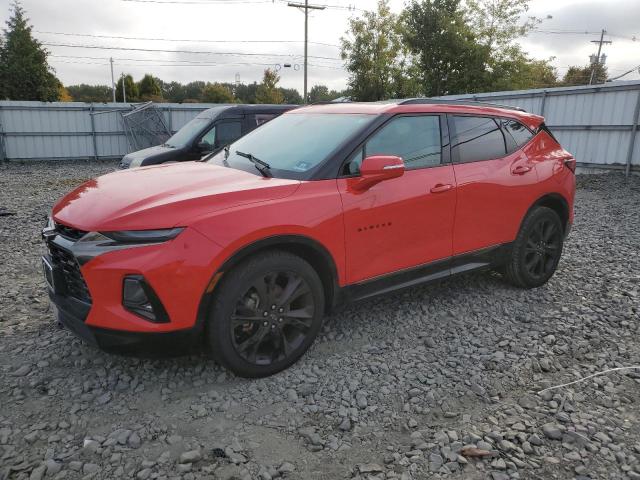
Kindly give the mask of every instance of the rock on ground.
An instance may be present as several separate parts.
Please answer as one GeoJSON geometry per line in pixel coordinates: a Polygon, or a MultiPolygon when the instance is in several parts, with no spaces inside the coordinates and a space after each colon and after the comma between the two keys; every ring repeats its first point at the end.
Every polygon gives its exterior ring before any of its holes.
{"type": "Polygon", "coordinates": [[[374,478],[378,479],[461,478],[525,479],[544,478],[640,479],[640,372],[628,371],[596,377],[579,384],[538,394],[539,390],[615,367],[638,364],[640,357],[640,179],[616,175],[578,176],[576,220],[558,271],[547,285],[531,291],[512,288],[496,273],[477,273],[355,304],[328,318],[316,343],[297,365],[274,377],[252,381],[237,379],[203,355],[150,359],[110,355],[92,348],[54,325],[40,270],[40,231],[54,201],[84,180],[116,168],[116,162],[0,165],[2,207],[17,214],[0,217],[0,339],[0,478],[228,478],[374,478]]]}

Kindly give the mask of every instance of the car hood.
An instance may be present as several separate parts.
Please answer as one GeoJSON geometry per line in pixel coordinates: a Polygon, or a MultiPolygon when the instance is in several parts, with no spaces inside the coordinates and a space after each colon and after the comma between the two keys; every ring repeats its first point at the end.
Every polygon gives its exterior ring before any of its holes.
{"type": "Polygon", "coordinates": [[[121,167],[128,168],[139,167],[142,163],[145,160],[152,157],[163,158],[167,160],[181,155],[183,149],[161,145],[151,147],[126,154],[122,159],[121,163],[121,167]]]}
{"type": "Polygon", "coordinates": [[[189,220],[198,219],[217,211],[250,203],[267,201],[291,195],[300,186],[300,181],[262,177],[239,170],[198,162],[187,162],[153,166],[130,170],[122,170],[90,180],[63,197],[53,208],[53,216],[56,221],[84,231],[106,231],[167,228],[188,225],[189,220]]]}

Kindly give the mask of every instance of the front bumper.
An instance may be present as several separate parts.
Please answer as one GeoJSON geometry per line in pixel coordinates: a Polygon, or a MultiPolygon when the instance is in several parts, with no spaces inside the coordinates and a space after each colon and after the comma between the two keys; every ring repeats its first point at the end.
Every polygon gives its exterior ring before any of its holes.
{"type": "MultiPolygon", "coordinates": [[[[204,321],[199,320],[200,304],[212,274],[210,262],[219,247],[193,229],[187,229],[175,239],[162,243],[108,251],[88,257],[86,247],[73,240],[54,233],[44,237],[51,254],[62,249],[66,256],[63,268],[56,268],[53,285],[47,282],[50,298],[56,310],[56,319],[71,331],[91,344],[107,350],[153,351],[158,348],[171,352],[180,350],[182,346],[200,346],[204,321]],[[125,276],[142,275],[161,300],[170,321],[163,323],[154,323],[126,309],[122,304],[123,281],[125,276]],[[86,287],[86,295],[78,287],[78,276],[86,287]],[[76,262],[77,271],[69,270],[69,264],[76,262]],[[73,280],[69,289],[69,275],[73,280]]],[[[48,254],[45,263],[56,264],[48,254]]]]}
{"type": "Polygon", "coordinates": [[[57,322],[87,343],[106,351],[135,354],[160,354],[164,355],[189,353],[200,350],[202,343],[201,330],[196,328],[163,333],[148,333],[113,330],[89,326],[85,322],[91,306],[70,297],[66,297],[56,294],[49,288],[49,297],[53,304],[57,322]]]}

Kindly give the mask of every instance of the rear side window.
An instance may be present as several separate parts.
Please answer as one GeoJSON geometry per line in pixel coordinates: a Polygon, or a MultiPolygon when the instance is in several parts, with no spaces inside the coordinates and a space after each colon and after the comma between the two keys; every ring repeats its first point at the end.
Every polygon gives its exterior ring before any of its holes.
{"type": "Polygon", "coordinates": [[[458,116],[452,116],[452,134],[451,151],[454,162],[459,163],[466,163],[500,158],[506,156],[506,150],[505,139],[501,129],[495,119],[488,117],[458,116]]]}
{"type": "Polygon", "coordinates": [[[267,122],[277,116],[277,114],[255,114],[255,125],[258,126],[262,125],[262,124],[267,122]]]}
{"type": "Polygon", "coordinates": [[[524,146],[533,137],[533,133],[526,127],[522,124],[514,120],[502,120],[502,126],[505,133],[505,137],[507,144],[507,151],[510,153],[524,146]]]}
{"type": "Polygon", "coordinates": [[[543,131],[545,131],[552,139],[558,143],[559,143],[557,139],[545,123],[543,123],[539,126],[538,131],[538,132],[543,131]]]}

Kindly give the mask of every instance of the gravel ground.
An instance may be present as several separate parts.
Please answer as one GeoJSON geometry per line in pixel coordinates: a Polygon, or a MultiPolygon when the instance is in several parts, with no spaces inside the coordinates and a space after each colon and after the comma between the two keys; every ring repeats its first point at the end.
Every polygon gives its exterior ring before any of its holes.
{"type": "Polygon", "coordinates": [[[640,478],[640,370],[629,370],[600,376],[572,386],[536,394],[538,390],[611,368],[640,364],[640,177],[627,181],[617,174],[579,177],[575,225],[556,276],[544,287],[526,292],[506,285],[497,274],[479,273],[349,306],[328,319],[318,340],[298,364],[277,376],[255,381],[235,378],[204,356],[149,360],[111,355],[93,349],[53,324],[37,257],[44,250],[38,234],[53,201],[84,179],[112,170],[115,163],[0,166],[1,215],[0,220],[0,303],[0,479],[101,478],[340,479],[425,479],[640,478]]]}

